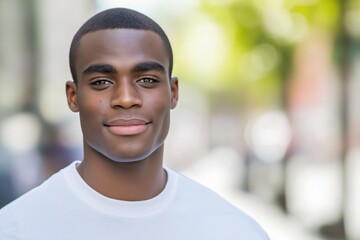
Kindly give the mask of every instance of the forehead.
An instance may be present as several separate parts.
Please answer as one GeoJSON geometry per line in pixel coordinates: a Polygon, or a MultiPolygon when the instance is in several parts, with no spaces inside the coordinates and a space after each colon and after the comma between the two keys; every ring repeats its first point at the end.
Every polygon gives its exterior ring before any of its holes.
{"type": "Polygon", "coordinates": [[[77,55],[75,64],[77,73],[85,68],[89,65],[98,63],[117,64],[121,63],[123,65],[128,64],[130,65],[145,61],[156,61],[163,65],[167,72],[168,71],[169,65],[169,58],[163,42],[160,36],[152,31],[146,30],[122,29],[106,29],[88,33],[83,36],[80,40],[76,55],[77,55]]]}

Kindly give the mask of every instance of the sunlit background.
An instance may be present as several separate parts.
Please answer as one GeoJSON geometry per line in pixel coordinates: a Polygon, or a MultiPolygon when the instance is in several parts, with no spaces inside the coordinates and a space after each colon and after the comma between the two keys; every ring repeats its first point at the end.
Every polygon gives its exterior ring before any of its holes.
{"type": "Polygon", "coordinates": [[[319,240],[323,239],[352,240],[360,239],[360,129],[360,67],[360,0],[354,0],[167,0],[61,0],[0,0],[0,207],[39,184],[59,169],[82,156],[82,139],[78,117],[67,108],[65,96],[65,81],[71,79],[68,63],[68,52],[72,36],[85,20],[97,12],[110,7],[129,7],[145,13],[160,23],[168,34],[174,50],[175,62],[174,74],[180,78],[180,104],[172,113],[172,126],[166,145],[165,164],[219,192],[222,196],[251,215],[261,224],[272,240],[319,240]]]}

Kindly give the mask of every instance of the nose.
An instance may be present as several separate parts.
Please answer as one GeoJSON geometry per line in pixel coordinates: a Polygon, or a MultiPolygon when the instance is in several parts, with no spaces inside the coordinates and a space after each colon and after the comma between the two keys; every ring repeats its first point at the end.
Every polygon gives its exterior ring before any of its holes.
{"type": "Polygon", "coordinates": [[[111,102],[111,107],[114,108],[118,108],[129,109],[129,108],[142,105],[142,99],[137,89],[136,88],[135,84],[132,83],[128,81],[124,81],[118,84],[113,88],[113,92],[111,102]]]}

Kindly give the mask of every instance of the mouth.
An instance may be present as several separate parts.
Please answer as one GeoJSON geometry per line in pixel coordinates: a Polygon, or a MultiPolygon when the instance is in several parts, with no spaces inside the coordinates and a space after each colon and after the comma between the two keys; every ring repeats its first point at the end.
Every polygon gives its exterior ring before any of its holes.
{"type": "Polygon", "coordinates": [[[126,119],[123,118],[119,119],[115,119],[108,122],[103,125],[112,133],[112,134],[120,136],[127,136],[136,135],[146,131],[146,130],[151,122],[143,119],[136,118],[132,118],[126,119]]]}

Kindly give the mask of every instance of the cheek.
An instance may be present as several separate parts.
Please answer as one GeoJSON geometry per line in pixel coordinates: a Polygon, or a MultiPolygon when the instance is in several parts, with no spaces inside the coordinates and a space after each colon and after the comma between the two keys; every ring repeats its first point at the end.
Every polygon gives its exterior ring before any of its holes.
{"type": "Polygon", "coordinates": [[[102,142],[103,137],[102,128],[103,121],[102,117],[106,109],[105,104],[106,106],[106,100],[100,98],[96,98],[93,96],[85,97],[79,101],[79,112],[81,127],[84,139],[86,143],[94,148],[98,148],[96,146],[103,146],[103,140],[102,142]]]}
{"type": "Polygon", "coordinates": [[[166,137],[169,128],[170,122],[170,110],[171,104],[170,106],[170,101],[158,101],[153,103],[156,107],[154,112],[154,116],[157,120],[159,126],[158,127],[159,134],[163,136],[165,135],[166,137]]]}
{"type": "Polygon", "coordinates": [[[78,100],[78,102],[80,109],[83,113],[87,113],[100,112],[105,110],[105,106],[107,101],[105,99],[107,98],[99,96],[98,96],[94,94],[87,94],[85,93],[81,95],[81,96],[78,100]]]}
{"type": "Polygon", "coordinates": [[[88,96],[84,95],[83,97],[79,98],[78,102],[79,106],[79,112],[81,120],[83,127],[85,127],[85,125],[90,126],[95,125],[93,124],[98,124],[98,120],[100,120],[100,116],[102,116],[104,111],[106,111],[106,101],[102,98],[96,98],[96,96],[88,96]]]}
{"type": "Polygon", "coordinates": [[[155,117],[162,118],[167,118],[168,113],[169,113],[171,108],[170,99],[166,98],[167,99],[157,100],[153,101],[152,103],[155,114],[156,113],[155,117]]]}

